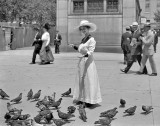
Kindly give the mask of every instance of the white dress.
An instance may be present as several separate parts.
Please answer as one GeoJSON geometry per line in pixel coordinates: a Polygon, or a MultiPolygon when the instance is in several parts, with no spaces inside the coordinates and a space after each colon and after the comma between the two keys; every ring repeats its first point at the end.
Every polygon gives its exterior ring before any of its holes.
{"type": "Polygon", "coordinates": [[[73,100],[78,101],[80,101],[92,104],[96,104],[102,102],[100,87],[99,82],[98,76],[95,63],[94,61],[93,54],[95,48],[96,42],[92,36],[86,43],[82,44],[80,44],[78,50],[81,54],[81,55],[85,55],[87,51],[88,57],[83,57],[79,59],[78,66],[78,71],[76,79],[76,81],[74,89],[73,100]]]}

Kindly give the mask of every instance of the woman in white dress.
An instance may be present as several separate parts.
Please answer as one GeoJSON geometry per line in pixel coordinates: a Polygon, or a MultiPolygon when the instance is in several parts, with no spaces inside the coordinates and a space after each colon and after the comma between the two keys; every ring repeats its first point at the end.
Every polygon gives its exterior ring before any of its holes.
{"type": "Polygon", "coordinates": [[[94,49],[95,51],[96,42],[92,36],[91,37],[90,32],[94,32],[96,29],[96,25],[86,20],[82,20],[80,23],[80,25],[78,27],[80,32],[85,36],[82,40],[80,45],[78,47],[73,44],[70,44],[70,46],[79,51],[81,55],[79,58],[78,67],[78,72],[76,80],[76,83],[74,88],[73,101],[77,103],[78,104],[85,103],[86,107],[89,107],[93,105],[93,104],[97,104],[101,102],[102,102],[100,87],[99,82],[98,76],[95,63],[94,60],[93,55],[94,49]]]}
{"type": "Polygon", "coordinates": [[[41,39],[43,43],[42,42],[42,47],[40,51],[40,54],[41,64],[51,64],[49,63],[54,61],[54,59],[49,43],[50,45],[50,35],[48,31],[50,28],[48,23],[47,23],[43,26],[43,30],[44,32],[41,39]]]}

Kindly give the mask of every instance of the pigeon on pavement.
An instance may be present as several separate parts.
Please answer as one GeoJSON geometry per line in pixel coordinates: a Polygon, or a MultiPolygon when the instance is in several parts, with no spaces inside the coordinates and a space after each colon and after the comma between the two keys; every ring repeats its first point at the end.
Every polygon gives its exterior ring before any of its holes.
{"type": "Polygon", "coordinates": [[[40,115],[42,116],[52,113],[50,110],[42,110],[44,111],[40,111],[39,114],[40,115]]]}
{"type": "Polygon", "coordinates": [[[112,111],[105,114],[99,116],[101,117],[107,117],[112,118],[119,112],[117,111],[112,111]]]}
{"type": "Polygon", "coordinates": [[[37,100],[38,100],[41,94],[41,90],[40,90],[35,94],[33,95],[32,99],[37,100]]]}
{"type": "Polygon", "coordinates": [[[13,113],[20,110],[16,109],[18,108],[14,108],[8,101],[7,106],[7,108],[9,112],[9,113],[13,113]]]}
{"type": "Polygon", "coordinates": [[[106,118],[100,119],[97,121],[96,120],[94,124],[99,124],[107,126],[109,126],[113,119],[111,119],[107,117],[106,118]]]}
{"type": "Polygon", "coordinates": [[[55,107],[57,110],[59,105],[60,106],[62,99],[61,97],[58,101],[54,102],[55,101],[49,103],[51,104],[47,107],[55,107]]]}
{"type": "Polygon", "coordinates": [[[80,104],[78,109],[79,111],[80,117],[85,123],[87,119],[87,118],[84,104],[80,104]]]}
{"type": "Polygon", "coordinates": [[[61,126],[67,123],[67,122],[61,119],[57,119],[53,118],[53,122],[54,122],[56,126],[61,126]]]}
{"type": "Polygon", "coordinates": [[[31,119],[31,126],[43,126],[43,124],[39,124],[34,121],[36,120],[31,119]]]}
{"type": "Polygon", "coordinates": [[[142,105],[142,110],[146,112],[147,113],[145,114],[150,113],[150,111],[154,108],[151,106],[146,106],[142,105]]]}
{"type": "Polygon", "coordinates": [[[71,118],[76,116],[70,113],[67,113],[61,112],[59,109],[57,110],[59,118],[66,120],[70,119],[71,118]]]}
{"type": "Polygon", "coordinates": [[[124,107],[125,107],[126,101],[124,99],[120,99],[120,103],[121,105],[119,106],[124,107]]]}
{"type": "Polygon", "coordinates": [[[50,114],[44,115],[44,119],[45,118],[47,124],[49,124],[54,117],[52,113],[48,113],[50,114]]]}
{"type": "Polygon", "coordinates": [[[76,107],[72,106],[70,106],[67,108],[68,112],[68,113],[72,113],[73,115],[74,111],[75,113],[76,107]]]}
{"type": "Polygon", "coordinates": [[[71,93],[71,88],[69,88],[69,90],[61,94],[63,98],[65,96],[69,96],[71,93]]]}
{"type": "Polygon", "coordinates": [[[14,117],[11,117],[11,120],[18,120],[20,116],[22,111],[24,110],[20,109],[17,113],[12,116],[14,117]]]}
{"type": "Polygon", "coordinates": [[[25,120],[29,118],[30,116],[30,114],[24,114],[26,115],[21,115],[19,116],[19,120],[25,120]]]}
{"type": "Polygon", "coordinates": [[[103,115],[108,113],[112,111],[116,111],[117,109],[117,107],[114,108],[100,113],[100,115],[103,115]]]}
{"type": "Polygon", "coordinates": [[[9,97],[1,88],[0,90],[0,95],[2,98],[3,99],[6,97],[10,98],[9,97]]]}
{"type": "Polygon", "coordinates": [[[32,89],[31,88],[27,95],[28,99],[26,100],[28,100],[32,99],[33,93],[32,89]]]}
{"type": "Polygon", "coordinates": [[[13,102],[18,103],[21,101],[22,97],[22,93],[20,93],[19,96],[14,99],[13,99],[9,102],[13,102]]]}
{"type": "Polygon", "coordinates": [[[133,115],[135,113],[137,106],[133,106],[135,107],[131,107],[127,109],[126,109],[124,113],[128,113],[129,115],[133,115]]]}

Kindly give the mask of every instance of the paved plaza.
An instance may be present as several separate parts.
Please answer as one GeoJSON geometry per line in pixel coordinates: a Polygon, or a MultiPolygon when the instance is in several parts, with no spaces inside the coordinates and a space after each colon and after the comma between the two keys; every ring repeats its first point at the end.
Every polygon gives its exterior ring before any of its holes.
{"type": "MultiPolygon", "coordinates": [[[[119,53],[105,53],[95,52],[94,55],[95,61],[97,68],[100,82],[103,101],[99,106],[93,109],[86,108],[87,118],[88,116],[87,122],[83,122],[79,117],[78,111],[76,109],[75,115],[72,119],[70,123],[66,124],[66,126],[94,126],[94,122],[100,118],[98,113],[112,108],[117,107],[118,113],[115,117],[115,120],[111,121],[111,126],[160,126],[160,64],[160,49],[159,51],[160,46],[158,44],[158,51],[155,55],[155,58],[157,66],[158,76],[154,77],[147,75],[136,75],[136,73],[139,69],[139,66],[137,62],[133,65],[130,71],[126,74],[122,73],[119,69],[126,67],[123,63],[123,55],[119,53]],[[137,106],[136,113],[132,116],[125,116],[124,110],[135,105],[137,106]],[[154,109],[150,114],[146,115],[142,114],[142,105],[152,105],[154,109]],[[125,108],[119,108],[120,103],[119,102],[121,98],[125,99],[127,103],[125,108]]],[[[17,108],[23,109],[22,114],[30,114],[32,119],[37,115],[39,110],[35,106],[36,102],[27,101],[27,93],[31,88],[35,94],[40,88],[42,90],[41,99],[46,95],[50,95],[56,92],[56,100],[60,98],[61,94],[70,88],[74,88],[77,66],[78,58],[79,54],[74,52],[67,53],[63,52],[59,54],[54,54],[55,60],[54,64],[44,65],[40,65],[38,64],[30,65],[31,60],[33,51],[33,48],[22,48],[24,49],[13,50],[0,52],[0,87],[10,96],[10,100],[18,96],[22,92],[22,103],[13,105],[17,108]]],[[[6,126],[4,118],[4,115],[7,111],[6,104],[9,100],[4,100],[0,99],[0,126],[6,126]]],[[[68,97],[64,97],[60,106],[60,110],[67,113],[67,107],[72,105],[72,98],[68,97]]],[[[55,118],[59,118],[58,117],[56,110],[52,110],[55,118]]],[[[147,67],[150,74],[151,72],[150,65],[147,61],[147,67]]],[[[37,55],[37,62],[40,61],[37,55]]],[[[53,47],[52,49],[53,53],[54,51],[53,47]]]]}

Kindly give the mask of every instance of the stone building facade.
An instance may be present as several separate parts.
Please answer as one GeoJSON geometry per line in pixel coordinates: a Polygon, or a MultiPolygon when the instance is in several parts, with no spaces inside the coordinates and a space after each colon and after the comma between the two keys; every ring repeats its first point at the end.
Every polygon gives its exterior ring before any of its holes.
{"type": "Polygon", "coordinates": [[[97,30],[94,34],[93,32],[92,34],[97,42],[96,51],[104,51],[115,52],[120,51],[120,42],[122,33],[125,31],[125,27],[130,25],[135,21],[140,22],[140,7],[139,0],[57,0],[57,28],[61,34],[63,38],[61,48],[62,51],[71,51],[71,48],[67,45],[71,43],[79,45],[78,44],[80,43],[81,39],[79,31],[75,29],[79,24],[81,20],[85,19],[96,24],[97,26],[97,30]]]}

